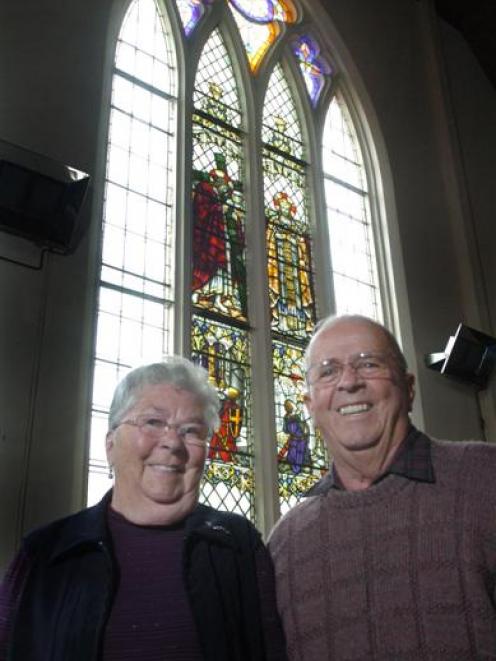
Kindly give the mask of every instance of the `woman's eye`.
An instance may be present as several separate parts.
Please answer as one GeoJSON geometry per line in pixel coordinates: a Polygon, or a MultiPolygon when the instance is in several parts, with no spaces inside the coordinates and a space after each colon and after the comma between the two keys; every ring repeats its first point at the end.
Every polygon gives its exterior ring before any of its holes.
{"type": "Polygon", "coordinates": [[[160,428],[164,427],[164,421],[160,419],[156,418],[148,418],[150,419],[146,419],[145,424],[148,426],[152,428],[160,428]]]}

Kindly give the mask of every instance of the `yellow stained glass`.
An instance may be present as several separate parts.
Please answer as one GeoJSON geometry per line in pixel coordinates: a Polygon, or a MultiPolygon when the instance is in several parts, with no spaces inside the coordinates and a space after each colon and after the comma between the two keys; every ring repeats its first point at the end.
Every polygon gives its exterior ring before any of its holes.
{"type": "Polygon", "coordinates": [[[256,73],[265,55],[277,39],[281,31],[280,23],[295,23],[297,15],[294,5],[290,2],[284,2],[277,0],[229,0],[229,5],[243,41],[251,70],[256,73]]]}

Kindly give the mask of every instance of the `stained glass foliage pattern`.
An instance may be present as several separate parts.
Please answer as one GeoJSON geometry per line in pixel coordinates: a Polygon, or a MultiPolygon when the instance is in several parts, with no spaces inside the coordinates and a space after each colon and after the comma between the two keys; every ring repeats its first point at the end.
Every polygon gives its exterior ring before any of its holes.
{"type": "Polygon", "coordinates": [[[254,499],[253,454],[251,427],[251,384],[249,348],[247,331],[194,315],[192,322],[192,357],[195,362],[203,366],[208,372],[210,380],[216,387],[221,398],[220,427],[210,441],[207,462],[202,485],[202,500],[216,508],[240,513],[254,520],[254,499]]]}
{"type": "Polygon", "coordinates": [[[330,66],[320,54],[320,48],[317,42],[309,35],[303,35],[296,38],[292,43],[293,51],[298,61],[312,105],[316,106],[325,83],[326,78],[330,77],[332,71],[330,66]]]}
{"type": "Polygon", "coordinates": [[[304,347],[314,327],[316,314],[313,287],[313,273],[307,203],[307,163],[302,159],[303,151],[300,127],[295,105],[281,67],[277,65],[270,78],[265,98],[262,129],[264,186],[269,295],[273,352],[274,391],[279,495],[281,511],[286,511],[320,478],[328,463],[322,442],[315,432],[303,406],[304,380],[302,371],[304,347]]]}
{"type": "Polygon", "coordinates": [[[205,45],[199,63],[194,89],[192,181],[193,254],[192,287],[193,318],[192,325],[192,355],[194,360],[205,366],[221,397],[221,427],[211,440],[202,490],[202,500],[215,508],[238,512],[254,520],[253,450],[251,443],[251,379],[248,343],[247,290],[245,259],[245,203],[243,185],[241,118],[237,88],[228,54],[218,31],[214,31],[205,45]]]}
{"type": "Polygon", "coordinates": [[[278,473],[281,514],[285,512],[298,502],[299,498],[328,471],[328,461],[326,448],[320,434],[316,433],[311,420],[304,405],[305,386],[303,368],[303,349],[273,340],[273,359],[274,379],[277,384],[275,412],[277,433],[278,473]]]}
{"type": "Polygon", "coordinates": [[[186,36],[189,36],[204,15],[206,6],[212,4],[213,0],[176,0],[176,2],[180,16],[186,36]]]}
{"type": "Polygon", "coordinates": [[[289,0],[285,2],[281,0],[227,0],[239,30],[247,55],[250,68],[253,72],[257,71],[267,52],[277,39],[280,33],[280,23],[294,23],[297,16],[293,3],[289,0]]]}
{"type": "Polygon", "coordinates": [[[172,350],[172,333],[174,290],[174,194],[176,149],[175,144],[177,75],[173,43],[153,0],[135,0],[130,6],[122,27],[117,46],[113,81],[105,189],[101,277],[99,293],[92,413],[88,498],[89,505],[96,502],[110,486],[104,449],[108,409],[115,386],[131,367],[159,360],[172,350]]]}
{"type": "Polygon", "coordinates": [[[370,208],[366,177],[358,140],[342,100],[336,97],[331,102],[326,119],[323,140],[323,154],[324,184],[329,230],[330,250],[332,258],[334,288],[337,314],[357,313],[372,317],[379,321],[383,321],[383,314],[378,283],[377,264],[370,220],[370,208]]]}

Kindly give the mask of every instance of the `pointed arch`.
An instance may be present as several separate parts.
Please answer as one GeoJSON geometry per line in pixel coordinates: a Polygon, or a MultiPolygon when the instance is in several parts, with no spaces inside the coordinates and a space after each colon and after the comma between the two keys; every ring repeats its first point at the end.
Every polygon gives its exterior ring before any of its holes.
{"type": "Polygon", "coordinates": [[[93,503],[108,487],[106,460],[103,441],[106,431],[106,417],[115,385],[128,369],[142,363],[155,361],[173,348],[175,207],[174,184],[175,179],[177,104],[177,70],[174,44],[165,18],[153,0],[133,0],[125,16],[117,42],[113,72],[103,216],[101,266],[98,299],[88,490],[88,502],[93,503]]]}
{"type": "Polygon", "coordinates": [[[251,370],[250,366],[245,237],[246,219],[244,152],[244,138],[239,93],[230,57],[219,30],[215,29],[205,44],[199,60],[194,84],[192,130],[193,141],[192,178],[193,267],[192,272],[192,358],[205,367],[221,398],[221,426],[211,439],[202,490],[204,500],[215,507],[230,509],[254,518],[253,477],[253,447],[251,430],[251,370]]]}

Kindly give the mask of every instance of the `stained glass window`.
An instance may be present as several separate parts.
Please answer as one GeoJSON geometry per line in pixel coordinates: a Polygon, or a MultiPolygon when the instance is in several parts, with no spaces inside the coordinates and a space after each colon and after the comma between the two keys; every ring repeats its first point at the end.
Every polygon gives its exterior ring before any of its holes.
{"type": "Polygon", "coordinates": [[[274,382],[278,383],[274,393],[277,442],[277,454],[279,465],[279,493],[281,510],[285,512],[320,477],[326,466],[326,458],[322,443],[316,436],[304,406],[304,381],[302,371],[303,352],[316,320],[311,241],[308,214],[307,194],[308,190],[307,177],[308,164],[305,160],[300,125],[292,95],[281,67],[276,66],[269,82],[265,99],[262,130],[266,235],[270,313],[272,334],[274,382]]]}
{"type": "Polygon", "coordinates": [[[279,23],[293,23],[296,19],[296,10],[291,0],[286,1],[278,0],[228,0],[235,20],[238,26],[246,51],[251,70],[256,72],[270,47],[274,44],[280,32],[279,23]]]}
{"type": "Polygon", "coordinates": [[[313,106],[316,106],[324,85],[326,77],[330,76],[331,72],[331,67],[320,55],[320,48],[315,40],[310,35],[300,35],[293,42],[293,51],[299,62],[301,71],[313,106]]]}
{"type": "Polygon", "coordinates": [[[220,34],[216,29],[205,45],[198,66],[193,97],[193,181],[192,202],[193,236],[192,302],[194,313],[192,329],[192,355],[195,361],[205,366],[221,397],[221,427],[211,440],[202,494],[205,501],[215,507],[225,508],[254,517],[253,487],[253,452],[250,429],[251,379],[248,328],[246,263],[245,256],[245,213],[243,151],[239,97],[231,63],[220,34]]]}
{"type": "Polygon", "coordinates": [[[175,148],[177,76],[173,41],[153,0],[134,0],[125,17],[118,41],[114,67],[105,190],[101,278],[99,290],[88,493],[89,504],[97,501],[109,487],[104,444],[108,410],[113,391],[117,383],[132,366],[159,360],[172,350],[172,325],[174,310],[174,288],[175,148]]]}
{"type": "Polygon", "coordinates": [[[377,265],[370,216],[370,208],[367,181],[360,148],[354,128],[341,96],[335,96],[331,102],[326,118],[323,143],[323,156],[324,184],[333,272],[334,288],[337,312],[341,314],[349,312],[362,314],[383,321],[383,314],[378,282],[377,265]]]}
{"type": "Polygon", "coordinates": [[[212,0],[176,0],[176,2],[184,29],[187,36],[189,36],[201,19],[205,11],[205,6],[212,4],[212,0]]]}
{"type": "Polygon", "coordinates": [[[317,42],[311,4],[300,5],[299,0],[176,0],[176,6],[156,0],[133,0],[121,28],[114,64],[104,202],[101,280],[99,290],[90,459],[89,502],[95,502],[108,485],[104,447],[108,406],[116,382],[133,366],[162,359],[162,355],[190,345],[190,357],[206,369],[221,398],[220,427],[210,441],[200,499],[213,507],[238,512],[250,518],[267,533],[280,512],[285,512],[328,470],[329,462],[324,442],[304,407],[303,353],[318,317],[333,310],[319,292],[333,289],[337,312],[359,312],[382,320],[383,310],[379,282],[388,282],[384,268],[378,269],[369,192],[375,190],[373,173],[364,167],[365,142],[362,149],[349,108],[339,90],[343,71],[334,72],[334,56],[322,31],[317,42]],[[325,269],[322,235],[328,236],[332,268],[325,269]],[[314,252],[318,256],[319,278],[327,279],[326,287],[315,288],[314,252]],[[164,11],[183,26],[173,37],[164,11]],[[176,303],[177,291],[189,292],[188,304],[176,303]],[[173,328],[189,328],[189,340],[179,333],[173,338],[173,328]],[[332,74],[335,90],[330,103],[326,91],[332,74]],[[310,146],[323,143],[321,162],[310,146]],[[327,229],[317,217],[320,208],[326,211],[327,229]],[[248,58],[248,67],[237,61],[238,53],[248,58]],[[305,110],[312,119],[305,125],[305,110]],[[176,125],[181,136],[176,145],[176,125]]]}

